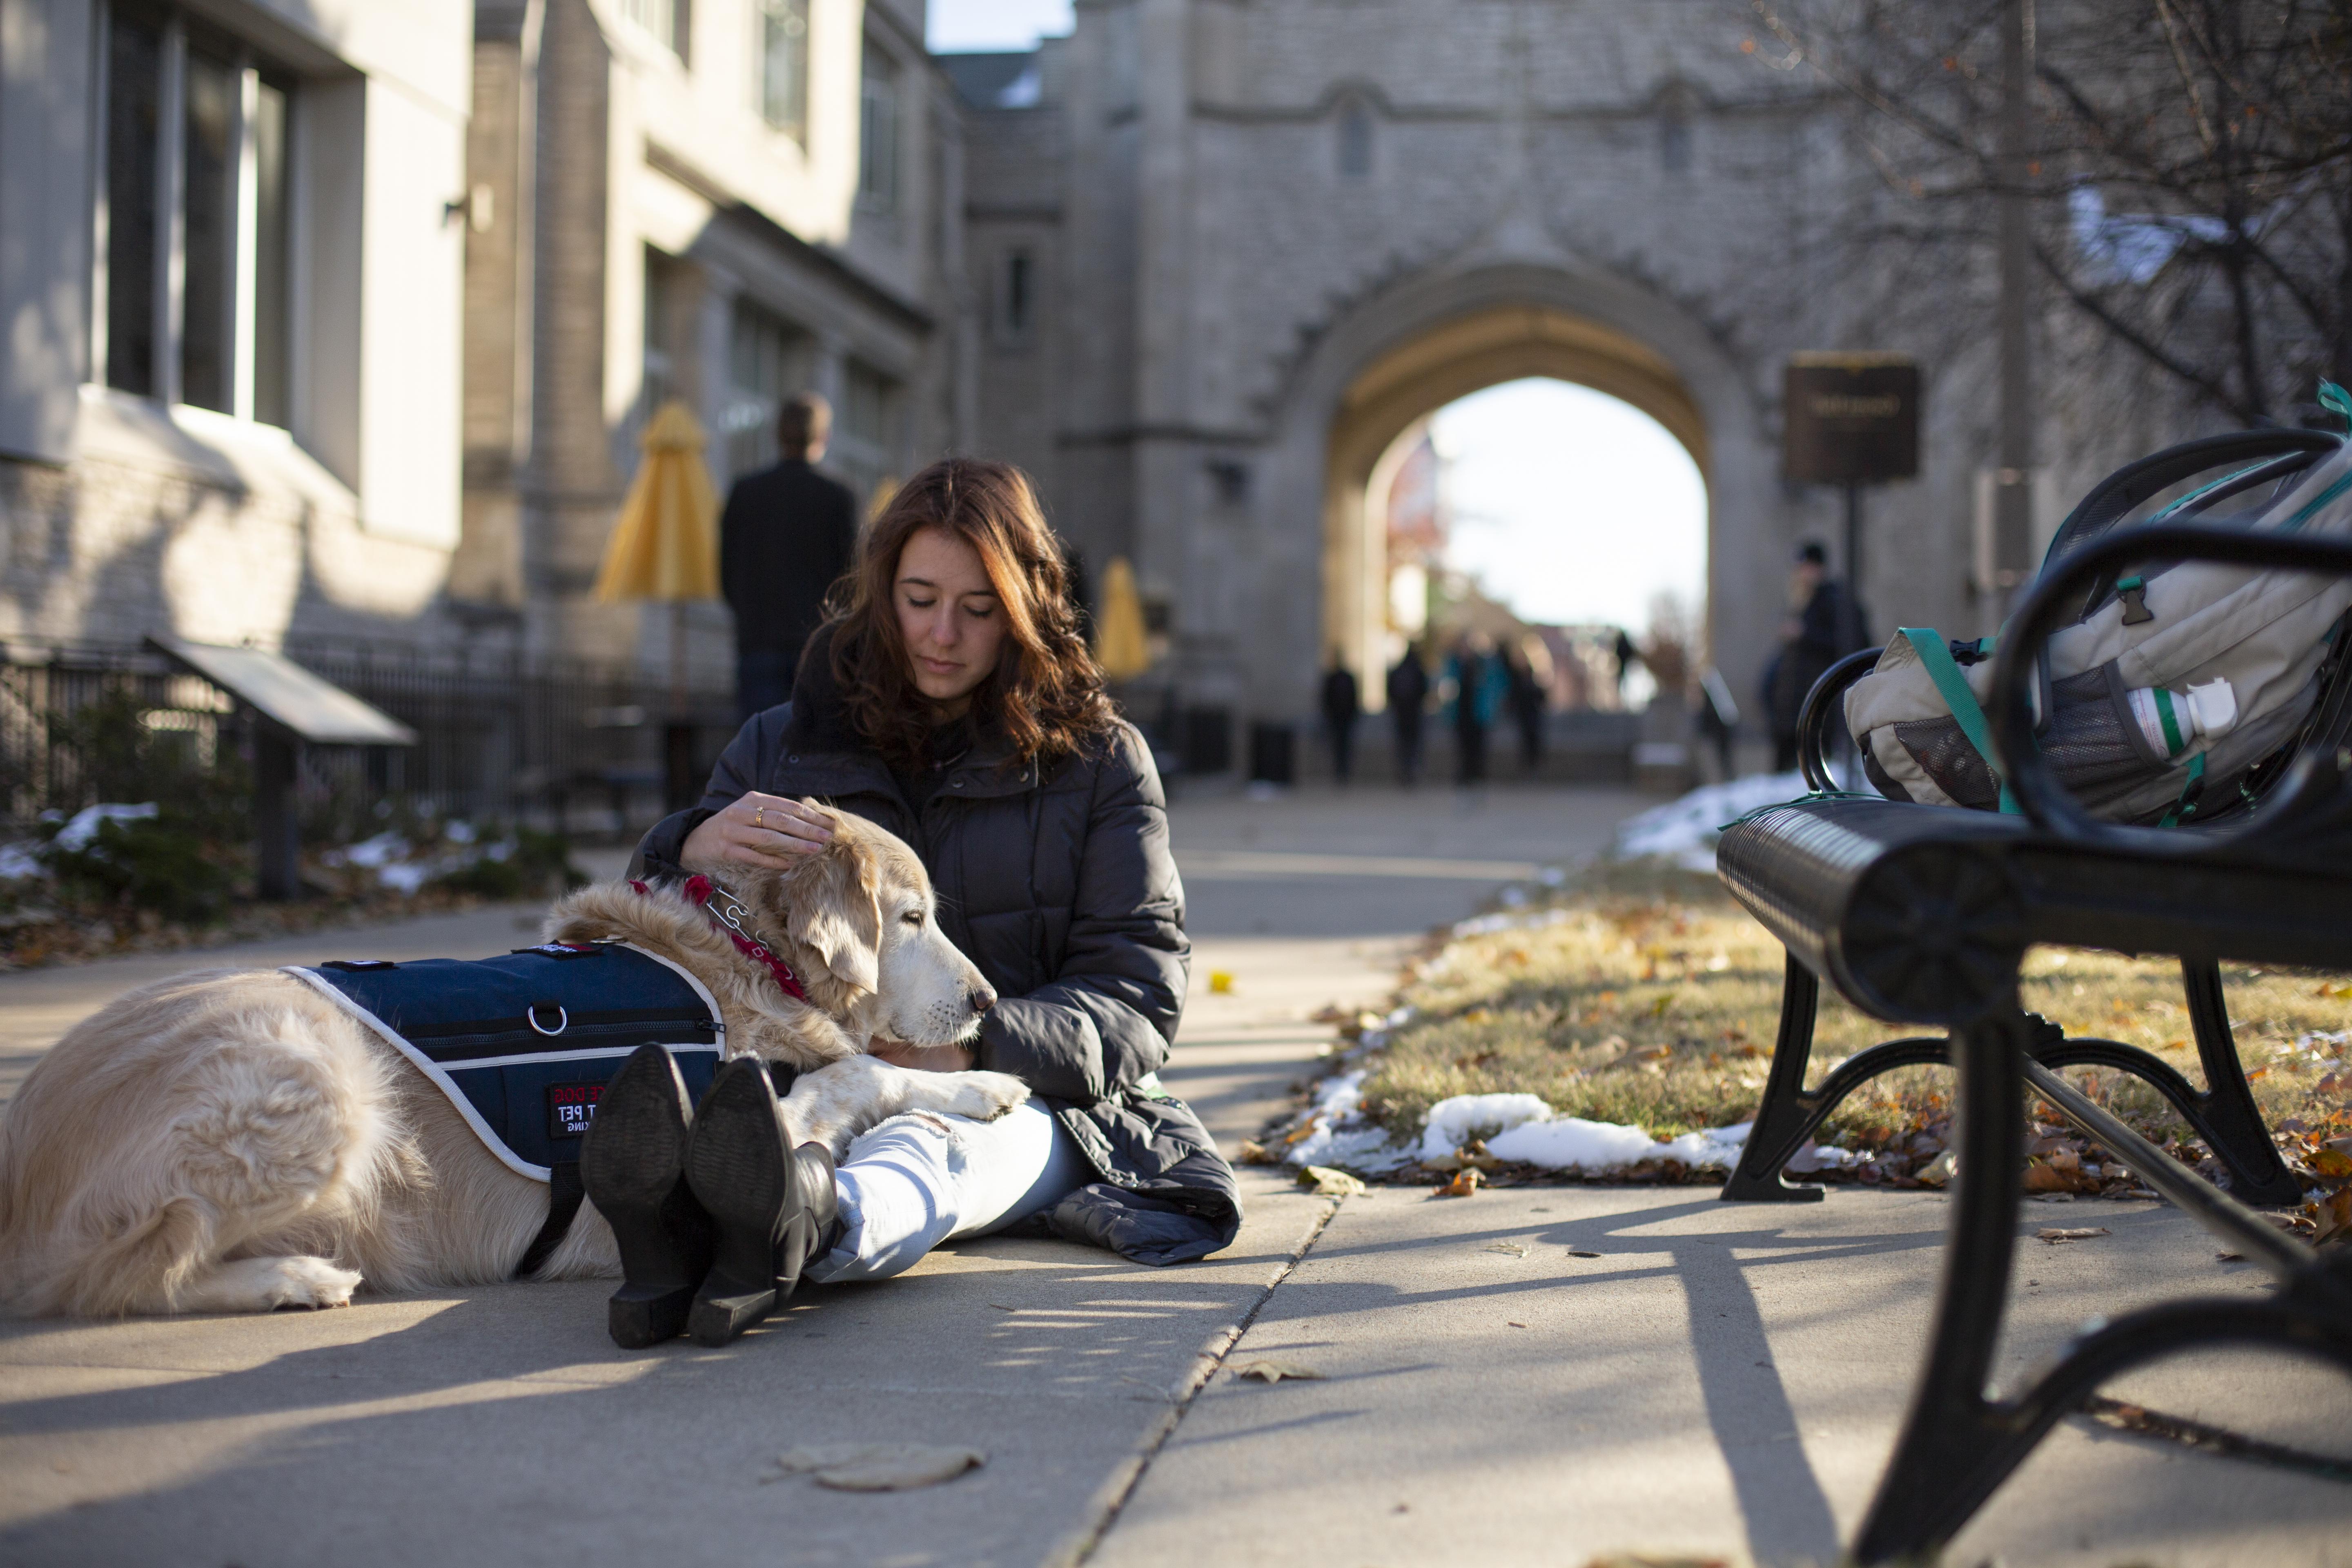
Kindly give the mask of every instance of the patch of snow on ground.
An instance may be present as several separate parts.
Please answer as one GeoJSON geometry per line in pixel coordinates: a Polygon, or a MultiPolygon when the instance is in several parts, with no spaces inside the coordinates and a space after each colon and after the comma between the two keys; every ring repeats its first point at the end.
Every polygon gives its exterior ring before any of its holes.
{"type": "Polygon", "coordinates": [[[1639,1127],[1594,1121],[1574,1117],[1554,1118],[1544,1102],[1533,1096],[1461,1097],[1433,1107],[1429,1121],[1433,1134],[1424,1137],[1423,1159],[1434,1157],[1429,1152],[1443,1110],[1465,1100],[1531,1100],[1542,1114],[1521,1118],[1515,1125],[1486,1140],[1487,1151],[1500,1160],[1549,1169],[1596,1172],[1652,1161],[1675,1161],[1690,1167],[1729,1168],[1736,1163],[1751,1124],[1696,1131],[1667,1142],[1657,1142],[1639,1127]]]}
{"type": "Polygon", "coordinates": [[[1307,1133],[1285,1150],[1283,1159],[1291,1165],[1330,1165],[1374,1174],[1389,1172],[1411,1161],[1411,1151],[1394,1148],[1385,1128],[1360,1120],[1361,1086],[1367,1074],[1360,1069],[1333,1076],[1318,1088],[1309,1114],[1307,1133]]]}
{"type": "MultiPolygon", "coordinates": [[[[1479,1138],[1496,1159],[1549,1169],[1598,1173],[1652,1161],[1672,1161],[1692,1168],[1729,1169],[1737,1163],[1751,1123],[1701,1131],[1658,1142],[1638,1127],[1558,1116],[1536,1095],[1507,1093],[1451,1097],[1430,1108],[1419,1143],[1396,1143],[1380,1125],[1363,1120],[1360,1111],[1365,1069],[1338,1074],[1317,1089],[1305,1132],[1281,1156],[1289,1165],[1331,1165],[1368,1174],[1385,1174],[1409,1163],[1437,1161],[1479,1138]]],[[[1820,1151],[1823,1163],[1841,1163],[1842,1151],[1820,1151]]]]}
{"type": "Polygon", "coordinates": [[[1475,1138],[1486,1138],[1492,1151],[1495,1137],[1531,1121],[1548,1121],[1553,1114],[1549,1105],[1538,1096],[1523,1093],[1496,1093],[1451,1097],[1430,1107],[1417,1156],[1425,1163],[1450,1154],[1475,1138]]]}
{"type": "Polygon", "coordinates": [[[53,842],[56,847],[69,853],[84,850],[93,842],[101,825],[106,822],[126,822],[156,818],[159,807],[154,802],[136,805],[103,804],[89,806],[74,815],[60,830],[53,842]]]}
{"type": "Polygon", "coordinates": [[[1722,784],[1702,786],[1675,800],[1627,819],[1617,830],[1613,853],[1619,858],[1664,857],[1688,869],[1712,872],[1715,868],[1715,845],[1722,826],[1759,807],[1796,799],[1810,793],[1801,774],[1793,773],[1748,775],[1722,784]]]}

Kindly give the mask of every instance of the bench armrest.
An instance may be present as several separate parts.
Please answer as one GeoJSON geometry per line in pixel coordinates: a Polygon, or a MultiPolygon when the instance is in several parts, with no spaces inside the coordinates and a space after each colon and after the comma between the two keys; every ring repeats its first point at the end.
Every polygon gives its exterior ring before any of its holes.
{"type": "Polygon", "coordinates": [[[1843,691],[1872,671],[1884,650],[1883,647],[1864,649],[1841,658],[1821,675],[1803,700],[1798,723],[1798,765],[1810,790],[1827,792],[1838,789],[1830,769],[1829,723],[1833,715],[1842,722],[1843,691]]]}
{"type": "Polygon", "coordinates": [[[2274,793],[2271,807],[2243,827],[2195,832],[2108,823],[2093,816],[2059,783],[2035,742],[2032,692],[2043,645],[2081,605],[2091,581],[2131,563],[2206,561],[2335,575],[2352,574],[2352,542],[2240,530],[2161,525],[2124,530],[2083,546],[2036,584],[1997,647],[1990,717],[1996,751],[2020,809],[2036,827],[2064,839],[2139,854],[2177,858],[2203,853],[2219,842],[2245,843],[2340,785],[2336,757],[2297,756],[2274,793]]]}

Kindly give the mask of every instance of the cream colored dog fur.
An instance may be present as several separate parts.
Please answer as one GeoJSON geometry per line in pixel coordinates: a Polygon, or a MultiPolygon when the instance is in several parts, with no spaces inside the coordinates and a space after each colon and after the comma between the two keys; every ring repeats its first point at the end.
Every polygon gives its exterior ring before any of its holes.
{"type": "MultiPolygon", "coordinates": [[[[36,1066],[0,1124],[0,1309],[13,1315],[235,1312],[345,1305],[362,1280],[383,1291],[505,1280],[544,1220],[549,1190],[496,1160],[424,1074],[308,984],[278,971],[210,971],[131,992],[70,1030],[36,1066]]],[[[939,931],[929,877],[903,842],[859,818],[837,814],[832,845],[784,872],[709,866],[761,920],[754,933],[790,963],[811,1001],[795,1002],[674,888],[640,895],[625,882],[585,888],[557,903],[544,924],[545,941],[625,940],[678,963],[702,980],[720,1005],[730,1057],[749,1054],[803,1068],[784,1105],[793,1142],[823,1141],[839,1160],[856,1133],[890,1115],[915,1110],[990,1120],[1026,1100],[1026,1086],[1005,1074],[909,1072],[862,1053],[877,1034],[923,1046],[969,1041],[992,995],[971,963],[939,931]]],[[[612,1232],[589,1205],[536,1278],[575,1279],[619,1272],[612,1232]]]]}

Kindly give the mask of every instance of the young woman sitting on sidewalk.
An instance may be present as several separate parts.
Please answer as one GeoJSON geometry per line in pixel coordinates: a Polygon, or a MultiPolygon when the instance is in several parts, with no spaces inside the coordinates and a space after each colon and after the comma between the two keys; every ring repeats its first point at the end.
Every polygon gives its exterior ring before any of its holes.
{"type": "MultiPolygon", "coordinates": [[[[997,992],[974,1049],[873,1042],[872,1053],[906,1068],[954,1071],[979,1067],[1022,1078],[1035,1098],[992,1123],[907,1115],[861,1137],[828,1183],[801,1151],[777,1222],[776,1296],[697,1336],[719,1339],[748,1327],[802,1276],[822,1282],[881,1279],[903,1271],[944,1240],[1025,1226],[1160,1265],[1196,1258],[1231,1243],[1239,1225],[1236,1181],[1192,1110],[1158,1085],[1184,1003],[1189,947],[1160,780],[1144,740],[1113,710],[1066,595],[1066,564],[1025,477],[1009,465],[950,458],[912,478],[871,526],[835,611],[802,658],[791,701],[751,717],[719,761],[701,805],[662,821],[642,841],[633,876],[681,877],[683,863],[779,867],[825,844],[830,829],[793,797],[812,797],[883,826],[914,848],[934,880],[940,926],[997,992]]],[[[599,1106],[599,1121],[645,1111],[614,1099],[599,1106]]]]}

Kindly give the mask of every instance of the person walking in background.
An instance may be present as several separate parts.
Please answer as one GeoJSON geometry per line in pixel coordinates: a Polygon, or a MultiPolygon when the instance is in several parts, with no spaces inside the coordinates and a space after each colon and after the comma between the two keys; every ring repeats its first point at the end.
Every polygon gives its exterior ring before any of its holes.
{"type": "Polygon", "coordinates": [[[1394,732],[1396,771],[1401,786],[1411,788],[1418,782],[1424,711],[1431,683],[1418,645],[1408,644],[1397,663],[1388,670],[1384,688],[1394,732]]]}
{"type": "Polygon", "coordinates": [[[1488,732],[1500,710],[1508,689],[1508,679],[1493,650],[1495,645],[1484,633],[1465,633],[1457,643],[1445,672],[1453,691],[1451,714],[1456,739],[1457,783],[1465,787],[1484,783],[1486,776],[1486,744],[1488,732]]]}
{"type": "Polygon", "coordinates": [[[1321,686],[1321,707],[1331,748],[1335,781],[1343,786],[1350,781],[1353,735],[1361,710],[1358,679],[1343,661],[1339,649],[1334,649],[1321,686]]]}
{"type": "Polygon", "coordinates": [[[806,392],[785,401],[778,415],[779,462],[735,480],[721,515],[720,589],[733,611],[736,626],[738,721],[789,700],[801,649],[824,617],[826,594],[852,564],[856,539],[855,502],[849,489],[814,469],[827,445],[833,414],[826,399],[806,392]]]}
{"type": "Polygon", "coordinates": [[[1532,780],[1540,774],[1543,752],[1544,727],[1549,700],[1550,660],[1549,651],[1532,631],[1517,644],[1510,647],[1506,657],[1507,700],[1519,734],[1523,776],[1532,780]]]}
{"type": "Polygon", "coordinates": [[[1819,679],[1839,658],[1870,645],[1862,610],[1844,584],[1827,577],[1827,549],[1816,540],[1801,544],[1790,577],[1787,616],[1782,623],[1780,646],[1766,669],[1763,696],[1774,739],[1776,772],[1790,772],[1798,766],[1798,725],[1805,698],[1819,679]]]}

